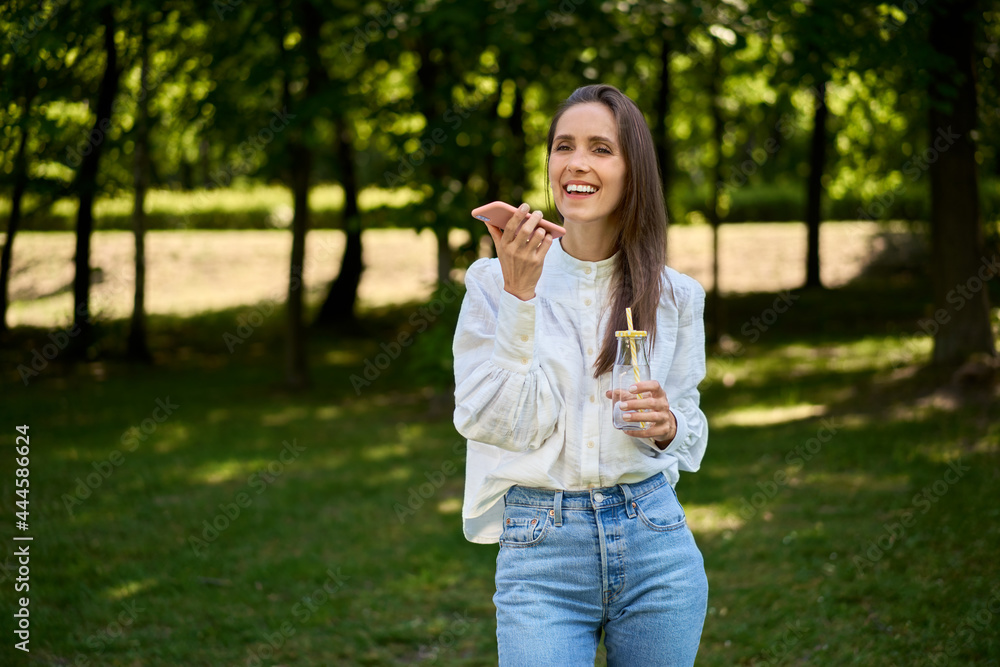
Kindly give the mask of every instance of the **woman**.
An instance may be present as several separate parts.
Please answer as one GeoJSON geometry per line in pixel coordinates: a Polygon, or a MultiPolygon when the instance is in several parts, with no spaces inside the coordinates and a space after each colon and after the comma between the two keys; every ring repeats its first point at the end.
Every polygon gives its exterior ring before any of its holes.
{"type": "Polygon", "coordinates": [[[653,143],[641,113],[632,101],[610,85],[578,88],[561,106],[552,121],[548,137],[547,179],[567,234],[557,241],[538,225],[542,213],[523,205],[502,230],[489,226],[499,257],[475,261],[466,274],[467,291],[455,333],[456,427],[469,441],[463,516],[466,538],[477,543],[500,543],[496,577],[497,633],[501,665],[592,665],[603,629],[610,665],[693,665],[706,612],[707,584],[703,562],[673,488],[681,471],[698,471],[709,433],[696,388],[705,375],[704,290],[692,279],[664,266],[667,222],[653,143]],[[643,430],[624,431],[613,428],[610,384],[616,348],[615,331],[627,329],[625,307],[631,307],[636,328],[649,331],[651,380],[632,387],[622,409],[642,411],[643,430]]]}

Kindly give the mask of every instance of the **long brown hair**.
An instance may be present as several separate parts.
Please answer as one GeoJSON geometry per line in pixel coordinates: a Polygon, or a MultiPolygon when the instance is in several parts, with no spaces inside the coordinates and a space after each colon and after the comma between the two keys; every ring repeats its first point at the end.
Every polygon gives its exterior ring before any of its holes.
{"type": "Polygon", "coordinates": [[[546,167],[546,196],[552,196],[548,173],[549,161],[558,120],[566,110],[578,104],[595,102],[605,105],[615,117],[626,169],[622,199],[614,214],[617,232],[613,249],[618,252],[611,290],[609,321],[600,352],[595,362],[594,376],[598,377],[612,369],[617,349],[615,331],[627,329],[625,308],[632,308],[634,328],[648,330],[651,347],[655,337],[656,315],[661,293],[661,278],[666,256],[667,219],[662,189],[662,181],[651,134],[641,112],[633,101],[616,88],[605,83],[580,87],[560,105],[551,122],[547,142],[546,167]]]}

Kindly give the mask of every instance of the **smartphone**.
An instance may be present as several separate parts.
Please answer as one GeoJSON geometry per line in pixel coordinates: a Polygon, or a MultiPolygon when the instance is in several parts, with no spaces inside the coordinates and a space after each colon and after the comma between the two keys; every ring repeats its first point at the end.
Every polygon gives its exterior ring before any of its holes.
{"type": "MultiPolygon", "coordinates": [[[[516,208],[502,201],[496,201],[474,209],[471,213],[473,217],[498,228],[503,229],[512,216],[517,212],[516,208]]],[[[555,238],[563,237],[568,230],[543,218],[539,221],[538,226],[544,229],[555,238]]]]}

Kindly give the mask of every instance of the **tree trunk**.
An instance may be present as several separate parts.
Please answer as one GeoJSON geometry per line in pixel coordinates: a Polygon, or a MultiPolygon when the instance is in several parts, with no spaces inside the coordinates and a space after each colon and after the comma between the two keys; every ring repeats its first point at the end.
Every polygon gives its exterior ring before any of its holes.
{"type": "MultiPolygon", "coordinates": [[[[484,203],[500,200],[503,196],[500,185],[501,175],[497,173],[496,158],[491,148],[485,151],[483,160],[484,176],[486,184],[484,203]]],[[[461,250],[467,255],[469,264],[478,259],[482,238],[487,232],[484,224],[481,228],[474,226],[468,245],[461,250]]],[[[498,76],[497,86],[498,90],[497,98],[489,104],[487,125],[492,128],[498,126],[499,116],[499,105],[501,96],[502,82],[498,76]]],[[[520,202],[515,200],[513,187],[510,199],[511,205],[519,206],[520,202]]],[[[491,242],[489,246],[492,251],[490,256],[495,257],[495,248],[491,242]]],[[[489,144],[496,140],[496,136],[491,136],[489,144]]],[[[523,188],[519,194],[523,195],[523,188]]],[[[548,207],[548,197],[546,201],[548,207]]]]}
{"type": "MultiPolygon", "coordinates": [[[[509,196],[511,205],[518,207],[523,201],[527,180],[527,168],[526,141],[524,127],[524,102],[522,86],[516,82],[511,116],[508,120],[508,125],[511,135],[511,150],[510,154],[512,170],[511,174],[513,182],[509,196]]],[[[536,209],[540,206],[535,202],[532,209],[536,209]]]]}
{"type": "Polygon", "coordinates": [[[293,238],[292,243],[286,313],[287,317],[287,355],[286,380],[289,387],[294,390],[300,390],[309,386],[309,378],[303,313],[304,309],[303,296],[303,270],[305,255],[305,244],[309,223],[309,204],[308,199],[311,173],[312,151],[301,144],[293,144],[290,153],[293,160],[292,173],[292,185],[294,204],[292,227],[293,238]]]}
{"type": "Polygon", "coordinates": [[[978,2],[961,0],[943,3],[935,11],[930,30],[930,44],[934,52],[952,62],[930,73],[929,149],[937,156],[930,164],[931,190],[932,277],[935,317],[920,324],[925,331],[934,331],[933,364],[958,365],[977,353],[996,354],[990,323],[988,292],[985,288],[989,261],[985,256],[973,133],[976,129],[977,109],[974,40],[974,26],[969,17],[978,15],[978,2]]]}
{"type": "Polygon", "coordinates": [[[661,174],[662,184],[668,216],[668,221],[674,221],[671,193],[671,186],[673,173],[668,126],[668,121],[670,102],[670,64],[671,42],[668,34],[665,30],[661,41],[660,64],[660,79],[654,107],[653,135],[657,158],[661,174]]]}
{"type": "MultiPolygon", "coordinates": [[[[448,240],[451,227],[450,218],[439,209],[436,213],[435,225],[433,229],[437,243],[437,276],[438,286],[451,283],[450,271],[454,263],[453,252],[448,240]]],[[[432,181],[436,183],[445,183],[450,176],[443,164],[432,164],[429,169],[432,181]]]]}
{"type": "Polygon", "coordinates": [[[437,243],[437,272],[439,285],[443,285],[451,283],[450,271],[453,264],[452,250],[450,246],[448,238],[450,229],[438,226],[434,230],[437,243]]]}
{"type": "Polygon", "coordinates": [[[826,80],[819,82],[815,90],[814,122],[811,140],[810,169],[807,185],[806,223],[807,227],[807,265],[806,288],[823,288],[820,273],[820,257],[819,250],[821,217],[822,179],[825,167],[827,138],[826,129],[828,110],[825,100],[826,80]]]}
{"type": "Polygon", "coordinates": [[[341,183],[345,194],[343,221],[346,234],[346,244],[338,276],[333,282],[314,322],[318,326],[329,327],[337,325],[352,325],[356,320],[357,291],[364,268],[362,254],[362,228],[358,202],[358,191],[353,144],[347,119],[339,118],[336,131],[337,139],[336,155],[338,163],[341,183]]]}
{"type": "Polygon", "coordinates": [[[116,27],[112,5],[108,4],[101,9],[101,22],[104,27],[104,42],[106,57],[105,68],[98,92],[95,123],[90,135],[89,153],[83,156],[77,177],[77,187],[79,202],[76,236],[74,291],[74,326],[78,332],[70,347],[70,356],[78,359],[86,357],[88,348],[95,341],[89,306],[90,270],[90,241],[93,228],[93,205],[96,193],[99,159],[110,128],[112,108],[118,89],[120,72],[118,68],[115,40],[116,27]]]}
{"type": "MultiPolygon", "coordinates": [[[[6,332],[8,328],[6,321],[6,313],[8,306],[9,279],[12,256],[13,243],[21,221],[21,209],[23,198],[28,185],[26,148],[28,131],[26,123],[22,123],[20,140],[17,154],[14,163],[14,185],[11,201],[11,207],[6,237],[0,261],[0,332],[6,332]]],[[[25,104],[23,117],[26,121],[30,109],[31,99],[29,98],[25,104]]]]}
{"type": "Polygon", "coordinates": [[[713,241],[712,286],[709,296],[712,328],[708,339],[713,343],[718,341],[723,332],[724,322],[723,304],[719,284],[719,235],[721,223],[719,209],[720,191],[722,184],[722,152],[724,124],[719,96],[719,83],[721,75],[721,55],[722,43],[715,39],[709,75],[709,87],[713,132],[713,147],[716,157],[711,180],[711,195],[709,205],[709,219],[713,232],[713,241]]]}
{"type": "MultiPolygon", "coordinates": [[[[314,154],[304,138],[305,128],[300,128],[290,142],[291,175],[294,204],[292,227],[293,233],[287,303],[287,355],[286,378],[287,385],[294,390],[302,390],[309,386],[308,357],[304,313],[304,293],[303,274],[305,259],[305,247],[309,225],[309,193],[312,175],[314,154]]],[[[307,76],[308,80],[304,94],[305,100],[321,98],[329,84],[329,78],[320,58],[320,35],[324,18],[312,2],[305,0],[297,5],[301,20],[302,45],[307,64],[307,76]]],[[[292,108],[287,67],[284,82],[284,99],[288,108],[292,108]]],[[[310,118],[307,122],[311,125],[315,122],[310,118]]]]}
{"type": "MultiPolygon", "coordinates": [[[[430,45],[423,41],[417,44],[417,52],[420,58],[420,65],[416,72],[419,85],[419,93],[414,98],[420,111],[425,119],[427,128],[439,127],[441,120],[450,101],[450,94],[443,94],[450,89],[451,83],[446,81],[446,75],[442,68],[430,56],[430,45]]],[[[431,151],[424,164],[430,176],[429,182],[434,190],[430,200],[435,202],[434,217],[434,233],[437,240],[437,274],[438,284],[442,285],[450,282],[450,271],[452,264],[452,252],[447,240],[448,234],[451,226],[450,219],[440,204],[441,193],[451,176],[451,170],[441,157],[434,155],[435,151],[431,151]]],[[[511,122],[512,133],[517,133],[513,118],[519,115],[515,107],[511,122]]]]}
{"type": "Polygon", "coordinates": [[[135,151],[133,168],[134,192],[133,226],[135,246],[135,282],[134,301],[126,352],[127,357],[133,360],[149,363],[152,359],[147,343],[146,322],[144,306],[145,294],[145,199],[149,181],[148,164],[149,160],[148,143],[149,134],[148,85],[149,56],[148,49],[148,21],[143,17],[140,29],[141,66],[140,71],[140,90],[137,98],[135,151]]]}
{"type": "Polygon", "coordinates": [[[199,143],[199,187],[203,189],[208,189],[212,187],[211,177],[210,154],[210,145],[208,139],[202,138],[199,143]]]}

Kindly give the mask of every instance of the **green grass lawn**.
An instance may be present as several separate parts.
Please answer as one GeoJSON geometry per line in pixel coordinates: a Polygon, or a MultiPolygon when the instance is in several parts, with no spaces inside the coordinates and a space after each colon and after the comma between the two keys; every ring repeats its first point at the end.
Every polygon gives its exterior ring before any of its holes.
{"type": "MultiPolygon", "coordinates": [[[[281,316],[276,313],[230,354],[223,340],[244,309],[187,320],[153,318],[150,325],[161,362],[152,368],[130,367],[112,358],[71,368],[54,361],[25,387],[14,369],[46,341],[45,332],[18,331],[0,353],[4,371],[0,427],[13,445],[16,425],[30,425],[31,656],[13,650],[11,612],[5,613],[2,664],[85,665],[496,665],[493,577],[497,547],[468,544],[461,533],[464,450],[451,422],[447,391],[433,390],[434,350],[449,338],[444,317],[367,386],[355,391],[350,380],[407,324],[416,304],[368,316],[360,335],[315,334],[311,343],[314,389],[303,396],[281,388],[281,316]]],[[[886,288],[806,294],[753,343],[739,335],[711,356],[703,403],[713,429],[701,472],[681,475],[678,492],[706,561],[711,593],[698,665],[803,664],[833,665],[1000,664],[1000,511],[998,505],[1000,414],[996,399],[952,404],[946,394],[928,394],[929,374],[916,370],[930,352],[927,338],[910,338],[923,305],[913,292],[886,288]]],[[[13,453],[0,462],[4,520],[0,532],[7,569],[0,586],[4,610],[15,605],[13,453]]],[[[775,297],[759,294],[729,303],[730,332],[768,307],[775,297]]],[[[104,335],[120,341],[124,324],[112,321],[104,335]]]]}

